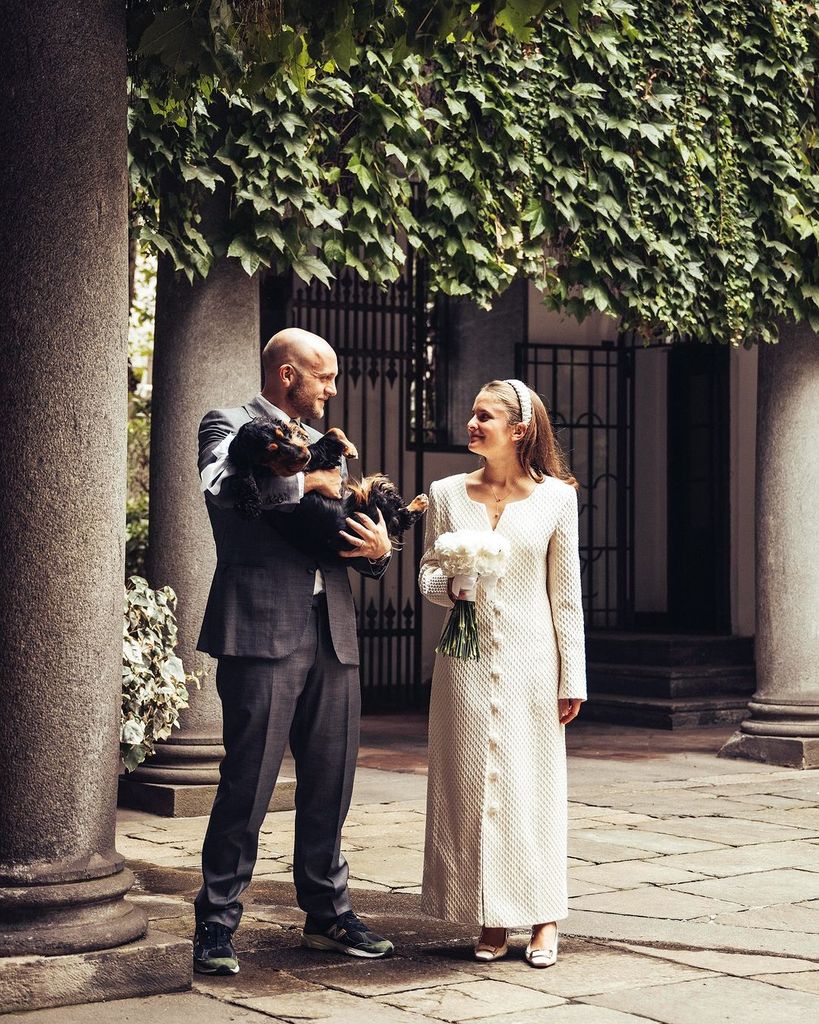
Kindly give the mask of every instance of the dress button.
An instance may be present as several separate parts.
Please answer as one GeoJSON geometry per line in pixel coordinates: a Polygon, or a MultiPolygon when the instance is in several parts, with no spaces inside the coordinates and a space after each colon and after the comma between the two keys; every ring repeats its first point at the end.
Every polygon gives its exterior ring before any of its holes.
{"type": "Polygon", "coordinates": [[[491,678],[496,681],[499,680],[500,676],[500,672],[497,670],[493,670],[491,673],[491,678]]]}
{"type": "Polygon", "coordinates": [[[487,807],[487,815],[490,817],[494,817],[497,812],[497,805],[492,804],[487,807]]]}
{"type": "Polygon", "coordinates": [[[494,612],[497,617],[501,614],[501,609],[497,604],[494,608],[494,612]]]}
{"type": "Polygon", "coordinates": [[[488,742],[489,748],[493,751],[497,749],[497,740],[495,736],[490,736],[488,742]]]}
{"type": "Polygon", "coordinates": [[[493,702],[490,706],[491,713],[496,716],[499,712],[499,705],[493,702]]]}
{"type": "Polygon", "coordinates": [[[499,779],[499,775],[498,771],[494,770],[490,771],[488,776],[491,782],[495,782],[499,779]]]}

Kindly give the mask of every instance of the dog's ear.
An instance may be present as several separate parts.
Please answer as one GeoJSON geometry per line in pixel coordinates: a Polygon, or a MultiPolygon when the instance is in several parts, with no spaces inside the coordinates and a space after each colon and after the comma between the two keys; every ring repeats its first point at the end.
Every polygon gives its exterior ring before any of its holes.
{"type": "Polygon", "coordinates": [[[252,470],[237,478],[234,485],[235,505],[236,511],[245,518],[257,518],[261,512],[261,496],[252,470]]]}

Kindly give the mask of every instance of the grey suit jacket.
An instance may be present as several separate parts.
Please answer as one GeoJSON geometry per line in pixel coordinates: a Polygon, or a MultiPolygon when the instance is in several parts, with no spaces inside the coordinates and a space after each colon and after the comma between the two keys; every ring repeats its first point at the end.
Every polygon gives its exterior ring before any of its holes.
{"type": "MultiPolygon", "coordinates": [[[[365,559],[344,560],[329,554],[316,559],[293,546],[274,528],[276,515],[298,515],[298,505],[266,513],[255,519],[242,518],[233,508],[233,477],[226,478],[218,496],[204,492],[217,551],[217,562],[197,648],[215,657],[232,656],[279,659],[293,652],[305,629],[311,608],[316,568],[323,570],[330,627],[335,652],[341,663],[354,666],[359,663],[355,610],[347,571],[349,567],[377,579],[386,571],[386,563],[373,566],[365,559]]],[[[224,438],[266,409],[255,399],[240,408],[213,410],[205,415],[199,427],[199,472],[216,459],[213,451],[224,438]]],[[[298,484],[295,478],[271,478],[265,481],[265,496],[269,505],[298,502],[298,484]]],[[[311,441],[321,434],[307,427],[311,441]]]]}

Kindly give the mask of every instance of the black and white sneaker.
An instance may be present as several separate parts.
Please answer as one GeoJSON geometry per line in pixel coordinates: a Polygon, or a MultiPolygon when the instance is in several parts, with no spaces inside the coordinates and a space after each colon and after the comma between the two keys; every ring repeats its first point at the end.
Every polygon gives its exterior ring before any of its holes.
{"type": "Polygon", "coordinates": [[[239,972],[239,964],[232,941],[232,930],[219,922],[199,921],[196,927],[193,949],[193,966],[195,971],[202,974],[231,975],[239,972]]]}
{"type": "Polygon", "coordinates": [[[309,949],[340,952],[352,956],[366,958],[379,958],[392,954],[395,949],[392,942],[374,933],[350,910],[334,919],[319,919],[307,916],[302,936],[302,946],[309,949]]]}

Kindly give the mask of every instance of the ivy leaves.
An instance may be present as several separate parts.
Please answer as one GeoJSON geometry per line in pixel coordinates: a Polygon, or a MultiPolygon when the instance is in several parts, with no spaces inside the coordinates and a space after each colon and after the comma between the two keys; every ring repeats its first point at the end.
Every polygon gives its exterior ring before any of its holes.
{"type": "MultiPolygon", "coordinates": [[[[352,266],[366,279],[383,284],[399,276],[406,244],[424,253],[431,287],[488,305],[519,272],[534,279],[553,308],[581,317],[599,309],[646,334],[685,335],[735,344],[772,339],[773,318],[790,312],[819,328],[819,172],[813,87],[819,55],[817,17],[809,8],[776,0],[679,0],[671,7],[660,0],[588,0],[582,6],[553,2],[533,28],[534,1],[495,6],[493,25],[436,43],[429,55],[396,55],[395,27],[383,20],[368,30],[344,62],[310,67],[302,83],[280,69],[251,92],[215,82],[183,99],[145,79],[133,92],[131,140],[134,223],[143,241],[170,254],[188,277],[206,274],[215,255],[236,257],[249,274],[267,266],[330,282],[335,264],[352,266]],[[228,231],[209,231],[199,216],[201,194],[219,188],[230,198],[228,231]]],[[[337,22],[339,34],[352,23],[346,15],[337,22]]]]}

